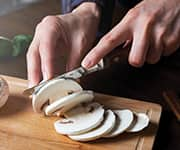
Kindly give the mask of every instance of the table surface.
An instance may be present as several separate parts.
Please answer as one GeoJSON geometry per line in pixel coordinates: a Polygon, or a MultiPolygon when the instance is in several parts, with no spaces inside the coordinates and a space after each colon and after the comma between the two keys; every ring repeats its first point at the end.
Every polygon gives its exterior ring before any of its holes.
{"type": "MultiPolygon", "coordinates": [[[[162,97],[162,92],[167,89],[180,90],[180,51],[167,58],[163,58],[158,64],[154,65],[146,65],[142,68],[138,69],[131,67],[127,62],[127,52],[122,50],[120,54],[121,60],[118,64],[114,64],[109,68],[100,72],[90,75],[81,80],[84,88],[92,89],[98,92],[118,96],[142,100],[145,101],[154,102],[163,105],[163,111],[159,128],[154,147],[154,149],[167,150],[171,150],[173,147],[173,150],[180,150],[180,145],[179,141],[180,137],[180,125],[162,97]]],[[[40,22],[43,17],[47,15],[56,14],[60,13],[60,5],[59,0],[45,0],[45,1],[35,4],[29,6],[25,8],[12,13],[0,16],[0,35],[5,36],[10,38],[17,34],[33,34],[36,24],[40,22]]],[[[26,56],[22,55],[18,57],[10,60],[0,60],[0,74],[2,74],[24,78],[26,78],[26,66],[25,57],[26,56]]],[[[64,67],[64,60],[62,63],[62,67],[64,67]]]]}

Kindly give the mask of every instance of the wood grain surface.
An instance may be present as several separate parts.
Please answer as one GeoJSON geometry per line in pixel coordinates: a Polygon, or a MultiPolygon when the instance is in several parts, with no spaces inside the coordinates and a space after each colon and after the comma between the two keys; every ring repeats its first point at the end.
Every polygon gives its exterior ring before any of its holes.
{"type": "Polygon", "coordinates": [[[150,118],[150,124],[148,128],[141,132],[133,134],[125,133],[115,138],[109,139],[102,139],[90,142],[84,143],[77,142],[73,141],[65,136],[60,135],[56,133],[53,127],[53,122],[59,118],[53,117],[46,117],[42,114],[37,114],[33,112],[30,99],[22,95],[23,90],[27,87],[27,81],[18,78],[3,76],[7,81],[9,85],[10,89],[10,96],[7,103],[0,111],[0,150],[44,150],[51,149],[55,150],[59,149],[64,150],[91,150],[89,149],[98,150],[107,150],[105,149],[118,150],[120,149],[125,150],[148,150],[152,149],[153,144],[156,133],[158,126],[161,113],[161,108],[159,105],[152,103],[129,99],[99,94],[96,94],[95,99],[106,107],[113,109],[120,109],[127,108],[139,112],[143,112],[147,113],[150,118]]]}

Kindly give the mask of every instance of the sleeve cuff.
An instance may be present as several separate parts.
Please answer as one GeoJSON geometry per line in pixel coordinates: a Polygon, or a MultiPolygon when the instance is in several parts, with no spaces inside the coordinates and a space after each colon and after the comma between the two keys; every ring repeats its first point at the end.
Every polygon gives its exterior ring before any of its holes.
{"type": "Polygon", "coordinates": [[[103,0],[61,0],[62,10],[62,12],[63,14],[68,13],[70,12],[82,3],[85,2],[94,2],[100,6],[101,7],[105,6],[104,5],[104,4],[103,0]]]}
{"type": "Polygon", "coordinates": [[[123,6],[127,8],[131,8],[135,6],[137,4],[143,0],[127,0],[129,1],[125,0],[119,0],[119,1],[123,6]]]}
{"type": "Polygon", "coordinates": [[[104,5],[104,4],[103,0],[72,0],[71,7],[71,9],[73,9],[79,5],[84,2],[93,2],[97,4],[101,7],[105,6],[104,5]]]}

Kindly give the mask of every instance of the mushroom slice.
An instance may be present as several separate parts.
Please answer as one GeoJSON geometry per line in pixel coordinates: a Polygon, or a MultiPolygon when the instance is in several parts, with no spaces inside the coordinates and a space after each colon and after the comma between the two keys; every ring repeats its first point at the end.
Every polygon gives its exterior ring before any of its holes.
{"type": "Polygon", "coordinates": [[[9,93],[9,88],[7,83],[1,76],[0,79],[0,109],[3,105],[4,106],[8,99],[9,93]]]}
{"type": "Polygon", "coordinates": [[[112,131],[105,135],[104,137],[108,138],[117,136],[118,135],[122,133],[128,129],[133,121],[133,115],[132,111],[128,110],[124,109],[126,110],[116,110],[114,111],[116,115],[116,124],[112,131]]]}
{"type": "Polygon", "coordinates": [[[144,113],[134,113],[134,118],[136,119],[134,119],[132,124],[131,125],[127,130],[127,132],[137,132],[142,130],[148,126],[149,122],[149,117],[144,113]]]}
{"type": "Polygon", "coordinates": [[[96,128],[86,133],[81,134],[77,135],[70,135],[69,137],[74,140],[79,141],[89,141],[97,139],[108,133],[114,128],[115,122],[115,115],[111,110],[107,110],[105,113],[104,119],[100,126],[99,126],[96,128]]]}
{"type": "Polygon", "coordinates": [[[67,111],[81,103],[89,102],[93,100],[94,99],[94,95],[92,91],[84,91],[86,90],[78,92],[72,94],[59,99],[54,102],[46,107],[45,109],[45,113],[46,115],[50,115],[58,111],[59,114],[61,115],[65,113],[67,111]]]}
{"type": "Polygon", "coordinates": [[[40,113],[42,110],[42,108],[47,102],[52,103],[56,100],[68,95],[74,92],[81,91],[82,91],[82,88],[76,81],[68,79],[67,80],[63,79],[59,79],[57,80],[53,80],[49,82],[42,87],[41,87],[37,93],[33,94],[32,99],[32,103],[34,111],[40,113]]]}
{"type": "Polygon", "coordinates": [[[100,125],[103,120],[104,112],[104,110],[100,104],[96,103],[91,103],[86,106],[84,106],[80,105],[67,112],[66,113],[67,119],[62,119],[55,122],[54,125],[56,132],[62,134],[74,135],[83,133],[93,129],[100,125]]]}

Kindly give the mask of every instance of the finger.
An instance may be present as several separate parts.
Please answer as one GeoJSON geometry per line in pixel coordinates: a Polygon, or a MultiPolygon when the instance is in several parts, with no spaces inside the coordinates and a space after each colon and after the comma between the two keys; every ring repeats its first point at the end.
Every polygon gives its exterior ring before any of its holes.
{"type": "Polygon", "coordinates": [[[43,79],[46,80],[51,78],[58,74],[59,74],[60,70],[60,50],[58,46],[57,45],[61,43],[57,43],[57,38],[51,34],[54,34],[52,33],[48,33],[50,34],[46,34],[46,38],[41,39],[40,48],[39,48],[41,60],[41,67],[43,75],[43,79]]]}
{"type": "Polygon", "coordinates": [[[60,65],[59,61],[60,57],[60,46],[61,48],[64,46],[57,42],[60,42],[61,32],[64,32],[62,31],[61,30],[61,24],[59,18],[54,16],[46,16],[42,21],[37,27],[37,35],[40,40],[39,48],[39,52],[41,60],[41,68],[43,76],[44,81],[53,77],[60,72],[60,65]]]}
{"type": "Polygon", "coordinates": [[[79,35],[81,36],[74,38],[76,39],[72,38],[73,44],[73,49],[71,48],[66,50],[68,50],[68,55],[66,56],[68,56],[66,64],[66,71],[70,71],[80,66],[80,64],[82,60],[82,59],[89,50],[91,46],[92,44],[93,46],[93,42],[89,41],[87,41],[87,38],[83,35],[79,35]]]}
{"type": "Polygon", "coordinates": [[[164,56],[168,56],[175,52],[180,46],[180,41],[179,43],[180,35],[180,31],[178,35],[177,32],[175,33],[176,32],[172,33],[164,38],[164,46],[165,44],[164,48],[165,46],[163,53],[164,56]]]}
{"type": "Polygon", "coordinates": [[[162,49],[158,48],[160,49],[157,49],[156,46],[151,45],[148,51],[147,58],[146,57],[146,62],[150,64],[154,64],[158,62],[160,60],[162,52],[162,49]]]}
{"type": "Polygon", "coordinates": [[[130,39],[130,33],[128,27],[126,23],[122,21],[101,39],[97,45],[88,53],[82,62],[82,66],[86,67],[84,68],[89,68],[93,66],[98,63],[101,59],[116,47],[121,44],[130,39]]]}
{"type": "Polygon", "coordinates": [[[165,29],[163,27],[157,26],[154,29],[154,30],[152,34],[153,34],[151,40],[152,38],[147,55],[146,61],[148,62],[146,63],[153,64],[157,63],[160,59],[164,48],[163,39],[165,33],[165,29]]]}
{"type": "Polygon", "coordinates": [[[66,71],[70,71],[80,66],[80,63],[82,59],[82,54],[81,53],[77,51],[78,52],[72,53],[74,52],[70,52],[67,62],[66,67],[66,71]]]}
{"type": "Polygon", "coordinates": [[[36,39],[34,37],[34,39],[31,44],[28,51],[26,56],[27,62],[27,70],[29,83],[29,87],[31,87],[37,85],[40,81],[42,77],[41,69],[40,65],[41,66],[40,58],[38,48],[38,43],[36,39]]]}
{"type": "Polygon", "coordinates": [[[164,37],[164,46],[165,44],[164,48],[165,46],[163,53],[164,56],[168,56],[175,52],[180,46],[180,26],[179,28],[180,17],[177,17],[177,20],[173,22],[172,21],[171,27],[169,27],[164,37]]]}
{"type": "Polygon", "coordinates": [[[180,39],[180,37],[178,38],[174,37],[176,36],[170,35],[166,41],[167,42],[163,42],[166,43],[167,47],[166,45],[165,48],[163,52],[163,56],[169,56],[175,52],[180,46],[180,43],[178,39],[180,39]]]}
{"type": "Polygon", "coordinates": [[[149,46],[149,38],[150,40],[149,36],[150,36],[148,29],[144,29],[143,32],[139,33],[138,31],[134,32],[133,42],[132,45],[129,56],[129,62],[132,66],[136,67],[140,67],[144,64],[148,50],[149,46]]]}

